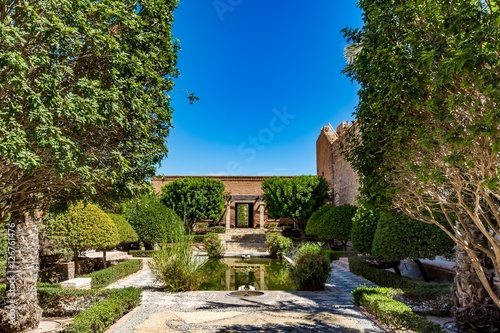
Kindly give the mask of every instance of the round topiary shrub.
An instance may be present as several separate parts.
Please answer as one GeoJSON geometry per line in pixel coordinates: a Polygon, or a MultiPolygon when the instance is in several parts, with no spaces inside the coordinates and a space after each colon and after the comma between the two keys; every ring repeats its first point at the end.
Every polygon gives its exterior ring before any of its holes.
{"type": "Polygon", "coordinates": [[[345,250],[348,241],[350,237],[352,226],[352,219],[356,213],[357,207],[347,204],[344,205],[336,206],[327,205],[322,207],[312,215],[308,222],[305,230],[306,234],[316,236],[325,240],[333,240],[335,239],[341,242],[345,250]]]}
{"type": "Polygon", "coordinates": [[[158,196],[154,195],[145,195],[138,200],[131,203],[128,215],[128,220],[139,237],[139,240],[145,244],[147,249],[152,249],[155,244],[159,244],[171,242],[173,237],[174,233],[179,232],[184,229],[184,224],[178,215],[171,209],[162,204],[158,196]]]}
{"type": "MultiPolygon", "coordinates": [[[[52,216],[49,220],[47,231],[47,236],[55,242],[61,247],[69,249],[73,252],[75,263],[75,273],[79,274],[79,256],[81,252],[91,249],[106,249],[116,246],[119,242],[119,234],[115,224],[107,214],[94,204],[88,203],[78,202],[69,206],[66,211],[60,213],[52,216]]],[[[104,253],[103,259],[104,267],[106,260],[104,253]]]]}
{"type": "Polygon", "coordinates": [[[116,226],[118,230],[120,242],[118,245],[124,245],[138,241],[138,235],[127,220],[122,215],[109,213],[108,212],[108,216],[112,219],[116,226]]]}
{"type": "Polygon", "coordinates": [[[305,243],[300,246],[294,259],[295,264],[290,270],[290,276],[299,290],[308,291],[313,291],[324,290],[326,282],[328,278],[330,270],[330,265],[328,259],[322,253],[322,249],[320,245],[311,243],[305,243]]]}

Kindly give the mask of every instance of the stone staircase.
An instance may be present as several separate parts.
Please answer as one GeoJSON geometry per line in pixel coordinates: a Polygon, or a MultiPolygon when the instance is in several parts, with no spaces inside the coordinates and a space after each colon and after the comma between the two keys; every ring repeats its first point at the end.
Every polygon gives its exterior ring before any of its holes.
{"type": "Polygon", "coordinates": [[[249,252],[268,252],[265,244],[266,238],[264,231],[253,229],[238,229],[235,231],[232,230],[224,234],[219,234],[219,237],[226,246],[226,252],[246,253],[249,252]]]}

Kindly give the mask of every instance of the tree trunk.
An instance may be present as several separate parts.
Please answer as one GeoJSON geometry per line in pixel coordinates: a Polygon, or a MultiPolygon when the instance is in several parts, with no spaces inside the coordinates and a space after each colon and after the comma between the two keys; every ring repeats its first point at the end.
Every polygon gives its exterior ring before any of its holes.
{"type": "MultiPolygon", "coordinates": [[[[455,305],[454,314],[458,328],[463,332],[500,332],[500,309],[495,305],[480,281],[474,269],[471,261],[467,253],[461,246],[457,245],[456,252],[456,274],[452,291],[455,305]]],[[[493,284],[494,269],[492,261],[481,252],[476,251],[478,257],[491,285],[495,288],[493,284]]],[[[485,237],[479,232],[475,232],[474,238],[478,243],[487,244],[485,237]]]]}
{"type": "Polygon", "coordinates": [[[400,271],[399,266],[400,262],[398,261],[390,261],[390,264],[393,269],[394,269],[395,273],[399,276],[401,276],[401,269],[400,271]]]}
{"type": "Polygon", "coordinates": [[[39,264],[39,250],[38,223],[40,219],[40,212],[25,212],[11,217],[8,226],[8,235],[9,239],[8,252],[8,259],[6,273],[7,284],[6,289],[6,306],[0,310],[0,332],[25,332],[36,328],[41,320],[42,311],[37,302],[37,294],[36,283],[38,278],[39,264]]]}
{"type": "Polygon", "coordinates": [[[73,250],[73,259],[75,264],[74,267],[74,276],[77,277],[80,273],[80,268],[79,255],[79,251],[77,250],[73,250]]]}
{"type": "Polygon", "coordinates": [[[106,249],[103,249],[103,269],[106,269],[107,268],[106,257],[106,249]]]}
{"type": "Polygon", "coordinates": [[[425,268],[423,264],[422,264],[420,260],[416,259],[414,261],[418,268],[422,276],[422,277],[425,282],[430,282],[430,280],[427,273],[425,268]]]}

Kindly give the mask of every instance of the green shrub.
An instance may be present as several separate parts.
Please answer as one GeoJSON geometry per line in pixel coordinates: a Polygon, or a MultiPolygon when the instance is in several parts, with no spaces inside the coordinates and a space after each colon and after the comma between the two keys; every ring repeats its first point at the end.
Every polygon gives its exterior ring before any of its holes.
{"type": "Polygon", "coordinates": [[[278,229],[278,224],[279,226],[278,222],[270,222],[268,226],[268,230],[271,231],[276,232],[278,229]]]}
{"type": "Polygon", "coordinates": [[[209,228],[209,232],[214,233],[225,233],[226,231],[226,227],[224,226],[214,226],[209,228]]]}
{"type": "Polygon", "coordinates": [[[290,276],[299,290],[305,290],[309,291],[324,290],[325,284],[328,278],[330,270],[330,265],[328,260],[322,253],[322,248],[317,244],[309,243],[305,243],[300,246],[294,259],[294,264],[290,271],[290,276]]]}
{"type": "Polygon", "coordinates": [[[107,213],[109,217],[113,220],[118,230],[120,240],[119,245],[122,245],[130,243],[137,242],[139,239],[137,234],[128,221],[121,215],[117,214],[107,213]]]}
{"type": "Polygon", "coordinates": [[[322,249],[322,253],[328,258],[330,262],[335,260],[339,260],[340,257],[345,257],[356,256],[357,254],[357,252],[355,251],[331,250],[326,249],[322,249]]]}
{"type": "Polygon", "coordinates": [[[201,269],[203,264],[197,257],[193,255],[192,238],[191,236],[179,231],[174,237],[173,242],[171,247],[162,247],[162,249],[153,255],[153,259],[149,264],[152,272],[156,279],[164,284],[165,290],[173,292],[186,291],[194,290],[200,285],[203,272],[201,269]]]}
{"type": "Polygon", "coordinates": [[[81,202],[70,205],[65,211],[57,214],[50,215],[47,230],[47,236],[55,242],[59,247],[70,249],[73,253],[75,264],[75,272],[79,274],[79,254],[83,251],[91,249],[104,249],[113,247],[120,242],[118,230],[114,222],[107,214],[94,204],[81,202]]]}
{"type": "MultiPolygon", "coordinates": [[[[349,266],[352,273],[363,277],[382,287],[387,287],[401,289],[403,290],[403,296],[406,298],[416,302],[420,302],[432,300],[439,298],[449,298],[451,291],[451,283],[442,283],[426,282],[412,279],[396,275],[396,274],[376,267],[372,265],[363,257],[349,257],[349,266]]],[[[448,306],[442,304],[445,308],[448,306]]]]}
{"type": "Polygon", "coordinates": [[[206,236],[206,234],[198,234],[191,236],[193,237],[192,239],[193,243],[204,243],[204,240],[206,236]]]}
{"type": "Polygon", "coordinates": [[[209,258],[217,258],[222,257],[226,249],[224,245],[216,233],[208,233],[204,239],[204,243],[207,254],[209,258]]]}
{"type": "Polygon", "coordinates": [[[172,235],[179,230],[184,229],[184,224],[178,215],[171,209],[162,204],[158,196],[154,195],[146,195],[137,200],[129,203],[128,212],[128,220],[137,234],[140,241],[144,243],[148,248],[152,248],[153,245],[159,243],[172,242],[172,235]]]}
{"type": "Polygon", "coordinates": [[[380,215],[372,246],[372,255],[376,258],[388,261],[397,261],[407,259],[433,258],[438,255],[444,255],[448,254],[453,250],[454,242],[439,228],[435,225],[413,220],[404,215],[391,212],[383,212],[380,215]]]}
{"type": "Polygon", "coordinates": [[[361,276],[371,281],[376,284],[384,287],[399,288],[413,288],[418,285],[418,281],[403,277],[395,274],[388,271],[383,270],[373,266],[368,262],[366,261],[366,257],[349,257],[349,265],[350,271],[354,274],[361,276]]]}
{"type": "Polygon", "coordinates": [[[410,330],[421,333],[442,333],[446,331],[439,325],[428,321],[424,318],[414,313],[410,307],[400,302],[396,301],[392,298],[397,292],[389,288],[373,288],[362,286],[352,291],[353,298],[355,304],[363,307],[380,321],[387,325],[392,329],[397,330],[410,330]]]}
{"type": "Polygon", "coordinates": [[[271,256],[276,257],[283,257],[293,244],[292,240],[284,236],[277,232],[266,233],[266,246],[271,256]]]}
{"type": "Polygon", "coordinates": [[[63,289],[59,284],[49,285],[42,285],[38,282],[37,287],[37,294],[38,302],[43,311],[43,317],[65,317],[72,316],[81,311],[89,308],[94,304],[105,299],[107,295],[104,295],[102,290],[89,290],[67,289],[63,289]]]}
{"type": "Polygon", "coordinates": [[[379,210],[375,209],[370,209],[362,204],[358,209],[355,214],[353,218],[353,223],[351,233],[351,239],[353,248],[362,253],[368,254],[372,254],[372,246],[373,240],[377,227],[380,214],[379,210]]]}
{"type": "Polygon", "coordinates": [[[141,290],[133,287],[121,289],[114,289],[107,291],[109,293],[109,297],[102,301],[95,304],[88,309],[77,314],[74,318],[73,322],[66,327],[64,332],[71,333],[100,333],[104,332],[120,318],[125,314],[140,304],[140,298],[141,290]]]}
{"type": "Polygon", "coordinates": [[[328,205],[322,207],[312,215],[309,219],[305,230],[306,234],[316,236],[322,239],[329,240],[338,239],[346,250],[346,245],[350,237],[352,226],[352,219],[358,208],[352,205],[347,204],[339,206],[334,206],[328,205]]]}
{"type": "Polygon", "coordinates": [[[112,283],[117,281],[142,269],[142,260],[138,259],[130,259],[132,260],[127,260],[115,265],[102,270],[98,271],[82,276],[83,277],[92,277],[92,289],[96,289],[105,287],[112,283]]]}
{"type": "Polygon", "coordinates": [[[156,250],[130,250],[129,253],[131,256],[136,257],[154,257],[152,256],[159,251],[156,250]]]}
{"type": "Polygon", "coordinates": [[[197,224],[197,228],[198,230],[202,230],[207,228],[209,227],[209,223],[203,222],[198,222],[197,224]]]}

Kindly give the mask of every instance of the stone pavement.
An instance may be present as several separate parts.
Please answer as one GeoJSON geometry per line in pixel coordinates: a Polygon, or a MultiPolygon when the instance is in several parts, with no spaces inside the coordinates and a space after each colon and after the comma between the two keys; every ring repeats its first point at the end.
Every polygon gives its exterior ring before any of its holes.
{"type": "Polygon", "coordinates": [[[186,332],[206,333],[217,332],[323,332],[372,333],[387,332],[368,317],[357,307],[352,304],[351,291],[359,285],[373,285],[371,282],[355,275],[341,267],[335,266],[330,275],[325,292],[305,292],[265,291],[263,296],[242,298],[229,296],[227,291],[200,291],[180,293],[171,293],[161,292],[149,269],[130,278],[115,284],[115,288],[133,286],[143,289],[141,306],[125,316],[108,330],[107,333],[141,333],[186,332]]]}

